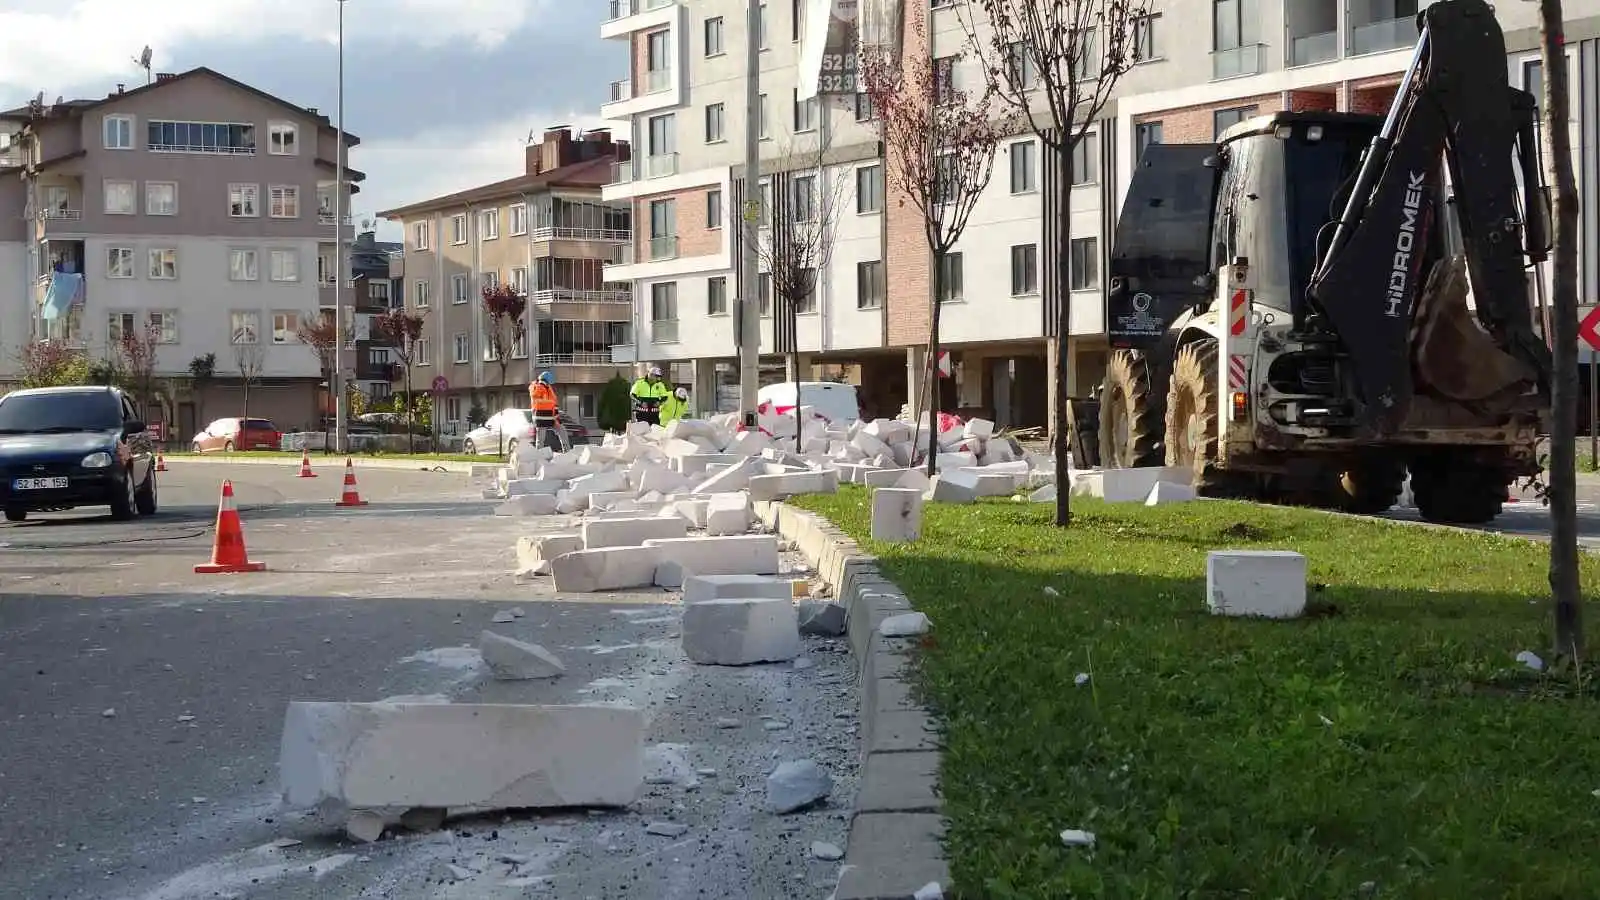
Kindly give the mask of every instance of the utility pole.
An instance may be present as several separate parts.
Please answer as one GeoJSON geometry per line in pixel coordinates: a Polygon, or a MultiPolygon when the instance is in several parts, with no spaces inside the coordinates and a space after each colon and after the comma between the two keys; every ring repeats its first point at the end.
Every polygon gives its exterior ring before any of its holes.
{"type": "Polygon", "coordinates": [[[344,355],[345,329],[343,311],[343,288],[345,283],[348,258],[343,238],[343,223],[346,216],[345,187],[344,74],[344,6],[347,0],[336,0],[338,9],[338,29],[337,46],[338,66],[336,144],[336,180],[334,202],[334,226],[336,251],[334,296],[335,302],[334,318],[335,330],[334,369],[329,389],[335,391],[335,449],[339,452],[346,450],[347,416],[347,399],[344,372],[344,355]]]}
{"type": "Polygon", "coordinates": [[[740,409],[743,423],[752,428],[757,425],[758,384],[760,348],[760,312],[758,244],[761,207],[759,143],[761,138],[760,57],[761,6],[759,0],[747,0],[745,177],[741,217],[742,243],[740,263],[739,336],[740,409]]]}

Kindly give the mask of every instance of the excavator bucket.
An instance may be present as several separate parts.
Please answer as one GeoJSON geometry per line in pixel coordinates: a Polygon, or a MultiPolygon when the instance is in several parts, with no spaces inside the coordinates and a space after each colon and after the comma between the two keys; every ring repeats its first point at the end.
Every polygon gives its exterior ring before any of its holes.
{"type": "Polygon", "coordinates": [[[1469,281],[1464,257],[1454,256],[1439,261],[1433,268],[1414,308],[1411,335],[1415,379],[1425,391],[1456,402],[1492,405],[1519,397],[1536,387],[1539,377],[1530,365],[1505,353],[1481,326],[1467,304],[1469,281]]]}

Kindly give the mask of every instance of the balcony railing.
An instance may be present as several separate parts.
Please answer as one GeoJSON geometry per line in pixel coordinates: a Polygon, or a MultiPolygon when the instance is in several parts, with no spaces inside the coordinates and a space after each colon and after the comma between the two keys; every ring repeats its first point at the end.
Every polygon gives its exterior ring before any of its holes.
{"type": "Polygon", "coordinates": [[[1369,54],[1411,46],[1417,41],[1418,33],[1415,18],[1403,17],[1377,21],[1352,27],[1350,37],[1350,55],[1369,54]]]}
{"type": "Polygon", "coordinates": [[[610,0],[608,21],[623,18],[627,16],[672,5],[675,0],[610,0]]]}
{"type": "MultiPolygon", "coordinates": [[[[328,211],[319,211],[318,216],[319,225],[331,226],[335,224],[336,218],[332,212],[328,211]]],[[[351,215],[347,214],[343,216],[343,225],[352,225],[352,219],[351,215]]]]}
{"type": "Polygon", "coordinates": [[[37,214],[37,219],[41,221],[79,221],[82,217],[82,210],[56,207],[41,209],[37,214]]]}
{"type": "Polygon", "coordinates": [[[652,155],[646,158],[646,172],[645,177],[651,179],[671,176],[678,174],[678,153],[672,153],[652,155]]]}
{"type": "Polygon", "coordinates": [[[611,288],[605,289],[578,289],[559,287],[534,291],[531,299],[537,304],[557,302],[589,302],[626,304],[632,302],[632,290],[611,288]]]}
{"type": "Polygon", "coordinates": [[[664,320],[652,321],[650,325],[651,331],[651,341],[656,344],[669,343],[676,343],[678,339],[678,320],[664,320]]]}
{"type": "Polygon", "coordinates": [[[25,157],[20,148],[11,148],[0,152],[0,168],[11,167],[19,167],[23,165],[25,157]]]}
{"type": "Polygon", "coordinates": [[[556,226],[541,226],[533,228],[530,232],[530,239],[538,241],[557,239],[614,242],[632,240],[632,230],[623,229],[579,228],[556,226]]]}
{"type": "Polygon", "coordinates": [[[675,234],[667,236],[657,236],[651,237],[649,251],[651,260],[670,260],[678,257],[678,238],[675,234]]]}
{"type": "Polygon", "coordinates": [[[611,82],[609,96],[611,102],[618,102],[631,99],[633,94],[632,85],[630,78],[611,82]]]}
{"type": "Polygon", "coordinates": [[[1264,66],[1265,46],[1260,44],[1250,44],[1231,49],[1212,52],[1213,66],[1213,80],[1220,80],[1258,74],[1262,71],[1264,66]]]}
{"type": "Polygon", "coordinates": [[[537,357],[536,365],[541,366],[572,365],[599,365],[608,366],[612,364],[612,355],[610,351],[590,351],[584,352],[545,354],[541,354],[537,357]]]}
{"type": "Polygon", "coordinates": [[[626,184],[634,181],[634,169],[632,161],[614,162],[611,169],[611,184],[626,184]]]}
{"type": "Polygon", "coordinates": [[[1335,60],[1339,57],[1338,33],[1332,31],[1291,38],[1289,66],[1303,66],[1335,60]]]}
{"type": "Polygon", "coordinates": [[[665,91],[671,88],[673,74],[672,70],[652,70],[647,72],[647,92],[652,94],[665,91]]]}

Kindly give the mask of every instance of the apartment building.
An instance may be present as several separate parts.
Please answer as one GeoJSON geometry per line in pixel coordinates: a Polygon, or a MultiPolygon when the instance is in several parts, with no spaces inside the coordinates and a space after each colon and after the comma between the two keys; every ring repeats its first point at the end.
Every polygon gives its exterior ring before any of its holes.
{"type": "MultiPolygon", "coordinates": [[[[8,271],[0,250],[0,339],[12,345],[34,339],[59,340],[96,358],[110,358],[123,331],[151,326],[157,330],[156,375],[174,387],[147,415],[181,442],[210,418],[242,411],[244,383],[250,382],[250,411],[290,428],[316,421],[317,357],[295,337],[300,320],[332,306],[340,240],[349,240],[348,224],[336,228],[332,213],[338,136],[327,117],[203,67],[178,74],[158,74],[150,84],[127,90],[122,84],[102,98],[32,104],[0,113],[12,168],[0,167],[0,246],[22,221],[26,260],[21,278],[8,271]],[[63,316],[43,317],[44,303],[58,280],[75,286],[75,299],[63,316]],[[197,393],[188,380],[192,361],[215,355],[211,385],[197,393]]],[[[347,170],[352,194],[363,173],[347,170]]],[[[0,365],[15,368],[13,352],[0,365]]],[[[346,134],[346,148],[359,143],[346,134]]]]}
{"type": "Polygon", "coordinates": [[[403,306],[403,280],[392,277],[390,269],[391,256],[403,253],[403,244],[399,242],[377,241],[375,231],[364,229],[356,235],[350,251],[350,269],[353,286],[354,358],[355,381],[359,389],[372,401],[385,401],[391,396],[397,361],[392,356],[392,343],[377,326],[378,319],[392,308],[403,306]]]}
{"type": "Polygon", "coordinates": [[[34,280],[29,265],[30,225],[23,214],[27,205],[27,192],[21,177],[24,156],[20,139],[21,123],[0,119],[0,384],[5,384],[18,368],[18,361],[31,329],[30,304],[34,280]]]}
{"type": "Polygon", "coordinates": [[[563,126],[550,129],[526,148],[523,175],[382,212],[381,218],[400,223],[404,228],[403,257],[391,270],[405,284],[405,307],[426,316],[425,336],[415,350],[413,389],[435,393],[436,420],[446,434],[459,434],[468,429],[474,406],[485,415],[509,406],[527,406],[527,383],[544,369],[555,373],[564,410],[590,424],[596,419],[600,389],[618,371],[609,348],[632,340],[632,289],[609,273],[606,266],[633,240],[628,206],[603,200],[600,188],[610,180],[613,164],[628,162],[631,145],[600,129],[577,135],[563,126]],[[489,320],[482,301],[482,290],[507,283],[529,298],[527,338],[514,347],[503,375],[489,340],[489,320]]]}

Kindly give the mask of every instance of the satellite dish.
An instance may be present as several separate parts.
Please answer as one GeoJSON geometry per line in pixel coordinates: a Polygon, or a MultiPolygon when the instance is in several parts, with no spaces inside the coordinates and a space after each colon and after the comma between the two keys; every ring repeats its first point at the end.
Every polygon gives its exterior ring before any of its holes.
{"type": "Polygon", "coordinates": [[[45,95],[44,91],[39,91],[33,101],[33,105],[37,107],[42,107],[45,95]]]}
{"type": "Polygon", "coordinates": [[[64,95],[58,95],[55,101],[54,105],[59,106],[64,103],[64,95]]]}
{"type": "Polygon", "coordinates": [[[153,53],[152,48],[147,45],[143,48],[138,59],[138,63],[140,67],[148,69],[152,65],[153,53]]]}

